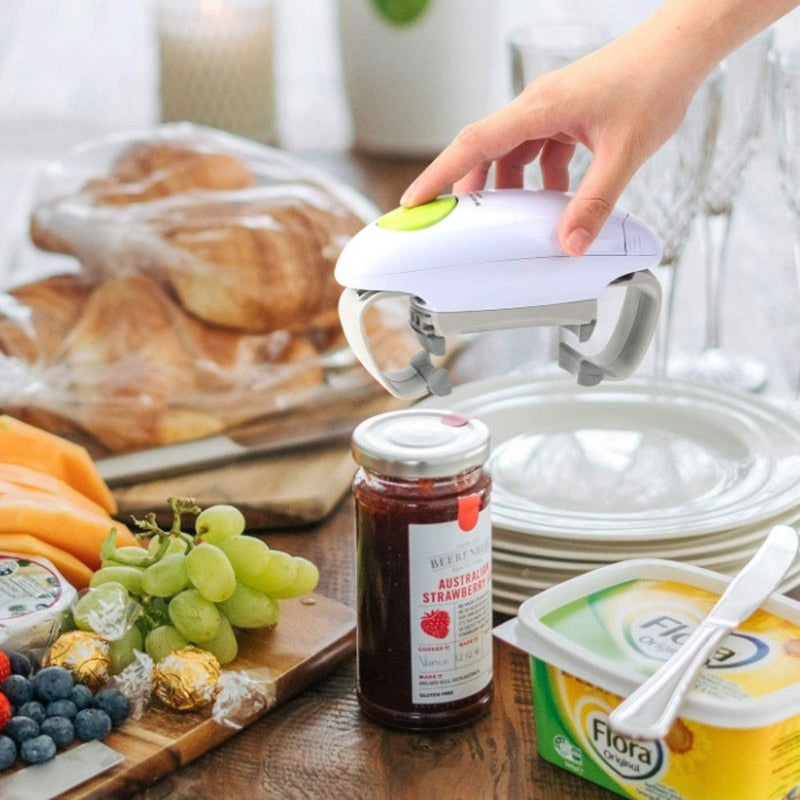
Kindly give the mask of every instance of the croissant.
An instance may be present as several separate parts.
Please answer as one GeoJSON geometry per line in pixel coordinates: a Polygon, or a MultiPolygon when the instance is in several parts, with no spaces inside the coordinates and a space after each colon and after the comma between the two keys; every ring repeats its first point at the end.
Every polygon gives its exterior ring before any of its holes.
{"type": "MultiPolygon", "coordinates": [[[[276,177],[266,177],[247,161],[210,142],[196,143],[152,140],[125,147],[105,174],[88,181],[74,193],[41,202],[31,216],[30,235],[37,247],[74,256],[80,264],[80,275],[53,278],[16,289],[0,307],[0,351],[30,365],[37,396],[26,394],[18,414],[43,427],[118,452],[197,438],[304,404],[328,386],[351,385],[354,360],[321,357],[321,353],[348,356],[336,309],[341,290],[334,278],[335,261],[345,243],[364,223],[332,190],[313,180],[298,179],[280,163],[276,177]]],[[[365,321],[383,368],[400,368],[417,346],[408,334],[372,308],[365,321]]]]}
{"type": "Polygon", "coordinates": [[[217,191],[241,189],[256,185],[256,178],[240,158],[226,153],[206,152],[174,143],[139,142],[134,144],[121,153],[108,176],[89,181],[84,188],[98,204],[119,205],[136,202],[144,202],[196,190],[210,190],[217,191]]]}
{"type": "Polygon", "coordinates": [[[35,211],[30,220],[29,231],[32,242],[42,250],[82,257],[83,240],[70,229],[70,215],[76,216],[75,223],[91,218],[91,209],[101,206],[121,206],[152,201],[193,191],[229,191],[251,187],[256,184],[256,177],[241,159],[231,154],[201,150],[178,143],[166,142],[137,142],[124,149],[113,164],[109,175],[92,179],[74,196],[58,199],[35,211]],[[67,215],[66,221],[61,218],[62,209],[67,215]]]}
{"type": "Polygon", "coordinates": [[[79,194],[43,204],[32,215],[30,236],[39,248],[77,256],[88,272],[118,274],[120,270],[146,271],[165,279],[187,310],[207,322],[253,332],[269,332],[286,327],[297,329],[311,324],[315,316],[335,309],[340,290],[333,277],[334,263],[343,245],[364,223],[324,187],[309,183],[280,183],[256,187],[254,176],[239,158],[227,154],[202,152],[172,144],[140,143],[125,150],[115,163],[110,176],[89,181],[79,194]],[[191,194],[192,189],[209,190],[191,194]]]}
{"type": "Polygon", "coordinates": [[[341,289],[333,275],[336,257],[344,243],[362,224],[352,213],[342,211],[328,211],[321,207],[323,199],[313,196],[321,205],[282,198],[269,202],[260,199],[197,203],[190,203],[164,210],[149,220],[162,241],[174,251],[157,266],[175,291],[182,305],[194,315],[211,323],[254,332],[307,328],[317,316],[335,311],[341,289]]]}
{"type": "MultiPolygon", "coordinates": [[[[254,336],[204,325],[185,313],[155,281],[142,275],[106,280],[88,292],[80,283],[52,279],[17,291],[25,296],[35,322],[31,338],[38,343],[36,365],[40,375],[49,377],[47,397],[39,398],[38,419],[48,419],[48,429],[67,430],[76,423],[112,451],[136,449],[208,435],[281,407],[321,384],[324,375],[317,361],[318,351],[307,337],[286,332],[254,336]],[[63,317],[50,317],[46,303],[58,282],[80,311],[67,330],[63,317]],[[61,410],[66,419],[57,421],[61,410]]],[[[14,338],[8,334],[14,322],[5,318],[3,345],[14,338]]]]}
{"type": "Polygon", "coordinates": [[[52,359],[68,333],[79,320],[84,305],[93,288],[78,276],[60,275],[51,278],[22,286],[3,297],[0,319],[0,352],[33,363],[52,359]]]}

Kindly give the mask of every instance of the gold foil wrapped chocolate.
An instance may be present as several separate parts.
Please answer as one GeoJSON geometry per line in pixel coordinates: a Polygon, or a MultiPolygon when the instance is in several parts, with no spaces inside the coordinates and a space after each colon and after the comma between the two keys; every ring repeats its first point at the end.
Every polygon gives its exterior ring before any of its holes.
{"type": "Polygon", "coordinates": [[[154,671],[154,694],[164,703],[177,710],[186,711],[202,708],[213,700],[218,690],[217,682],[221,672],[220,664],[214,655],[197,647],[187,646],[171,653],[160,660],[156,665],[154,671]]]}
{"type": "Polygon", "coordinates": [[[43,660],[43,666],[60,666],[70,670],[76,682],[86,684],[93,691],[98,691],[109,679],[110,652],[108,642],[98,634],[86,631],[74,630],[60,635],[47,651],[43,660]]]}

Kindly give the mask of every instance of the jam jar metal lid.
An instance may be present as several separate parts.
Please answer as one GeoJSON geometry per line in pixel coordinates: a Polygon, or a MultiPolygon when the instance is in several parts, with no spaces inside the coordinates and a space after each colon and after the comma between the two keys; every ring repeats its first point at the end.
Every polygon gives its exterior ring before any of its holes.
{"type": "Polygon", "coordinates": [[[358,425],[352,435],[352,451],[357,464],[384,475],[402,478],[447,477],[484,464],[490,452],[490,434],[486,425],[479,420],[458,413],[434,409],[409,409],[380,414],[367,419],[358,425]]]}

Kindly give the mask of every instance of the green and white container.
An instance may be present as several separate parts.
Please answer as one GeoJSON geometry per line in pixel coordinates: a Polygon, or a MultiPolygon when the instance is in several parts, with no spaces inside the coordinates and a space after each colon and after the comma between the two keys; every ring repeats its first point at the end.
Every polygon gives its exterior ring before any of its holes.
{"type": "Polygon", "coordinates": [[[467,124],[484,116],[491,107],[491,82],[498,57],[496,29],[499,13],[496,0],[337,0],[339,32],[345,86],[353,123],[355,145],[360,151],[415,157],[426,157],[436,154],[467,124]]]}
{"type": "Polygon", "coordinates": [[[636,559],[606,566],[548,589],[522,603],[517,617],[495,628],[495,636],[529,653],[539,754],[546,760],[625,797],[652,800],[783,800],[800,797],[800,603],[776,594],[723,642],[696,681],[667,737],[653,741],[633,740],[614,732],[607,722],[611,710],[665,661],[708,613],[731,579],[722,575],[681,563],[654,559],[636,559]]]}

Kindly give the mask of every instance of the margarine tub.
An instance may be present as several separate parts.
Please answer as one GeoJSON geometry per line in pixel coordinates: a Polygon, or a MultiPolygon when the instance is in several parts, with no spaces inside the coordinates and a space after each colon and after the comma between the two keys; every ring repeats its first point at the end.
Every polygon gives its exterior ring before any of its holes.
{"type": "Polygon", "coordinates": [[[538,746],[542,758],[626,797],[665,800],[791,800],[800,799],[800,603],[776,594],[723,642],[697,678],[666,738],[649,741],[631,739],[614,732],[608,724],[608,714],[683,643],[725,590],[730,578],[682,563],[653,559],[635,559],[600,568],[544,591],[522,603],[517,617],[495,628],[496,636],[529,653],[538,746]]]}

